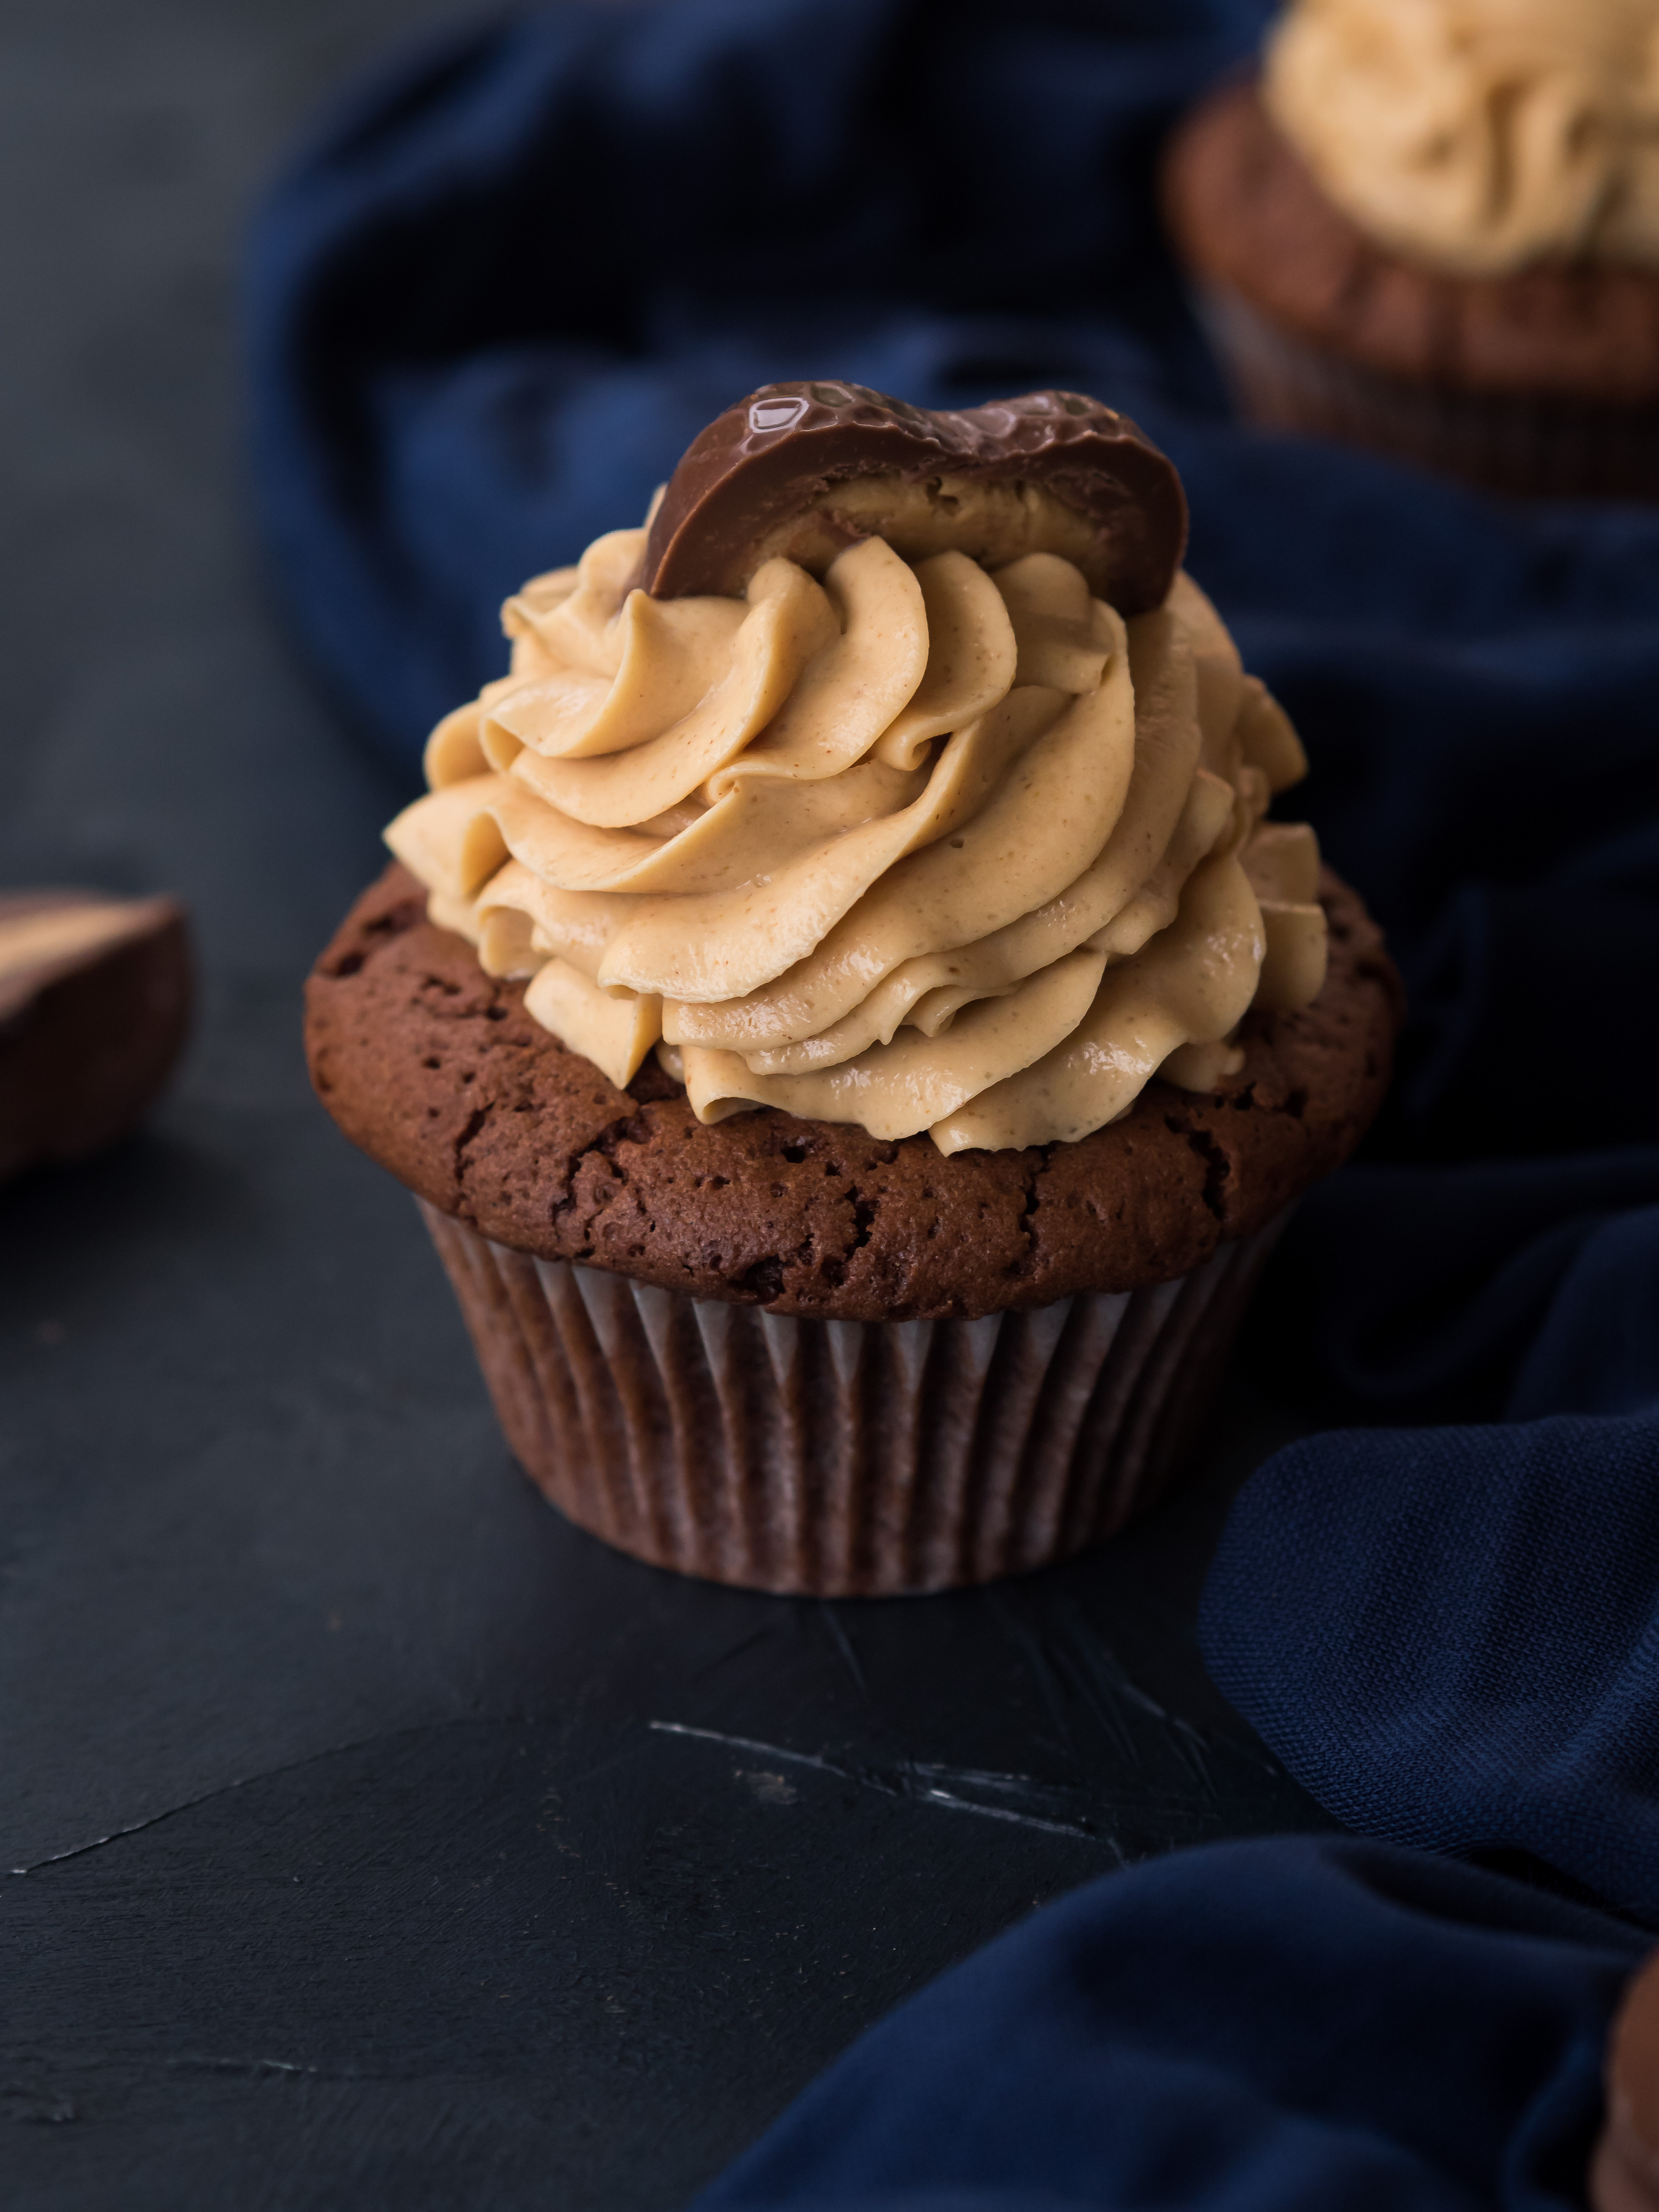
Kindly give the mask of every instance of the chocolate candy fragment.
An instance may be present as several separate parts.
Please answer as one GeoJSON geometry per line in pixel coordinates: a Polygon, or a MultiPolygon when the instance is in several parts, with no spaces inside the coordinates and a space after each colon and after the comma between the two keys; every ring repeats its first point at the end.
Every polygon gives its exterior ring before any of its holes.
{"type": "Polygon", "coordinates": [[[112,1141],[134,1123],[157,1095],[176,1059],[188,1028],[192,970],[185,911],[170,897],[128,900],[83,890],[42,890],[0,895],[0,1179],[40,1162],[79,1159],[112,1141]]]}
{"type": "Polygon", "coordinates": [[[1632,1982],[1609,2035],[1606,2058],[1607,2122],[1590,2167],[1589,2196],[1594,2212],[1659,2212],[1659,1954],[1652,1954],[1632,1982]]]}
{"type": "Polygon", "coordinates": [[[768,385],[721,415],[694,441],[674,471],[650,524],[639,582],[659,599],[706,593],[738,595],[763,560],[781,554],[819,574],[844,544],[876,534],[910,559],[957,547],[994,568],[1033,550],[1054,551],[1076,562],[1096,593],[1127,617],[1161,605],[1178,569],[1187,536],[1187,505],[1174,465],[1126,417],[1082,395],[1046,390],[969,410],[927,412],[865,388],[836,381],[768,385]]]}

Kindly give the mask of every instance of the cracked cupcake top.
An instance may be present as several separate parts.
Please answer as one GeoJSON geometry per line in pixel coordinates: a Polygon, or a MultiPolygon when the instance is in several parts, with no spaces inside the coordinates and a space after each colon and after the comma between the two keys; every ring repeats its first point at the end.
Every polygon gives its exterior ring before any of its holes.
{"type": "Polygon", "coordinates": [[[762,1109],[708,1126],[653,1056],[624,1090],[530,1017],[523,981],[486,975],[469,943],[428,920],[424,890],[398,865],[357,901],[307,984],[307,1051],[319,1095],[346,1135],[434,1206],[518,1251],[591,1264],[697,1297],[760,1303],[781,1314],[858,1321],[981,1315],[1092,1291],[1119,1291],[1182,1277],[1224,1241],[1248,1236],[1352,1150],[1381,1101],[1399,1015],[1398,983],[1359,901],[1325,872],[1321,895],[1330,924],[1330,974],[1316,1002],[1293,1015],[1249,1014],[1238,1038],[1244,1065],[1206,1095],[1150,1082],[1124,1118],[1078,1142],[1016,1152],[966,1151],[944,1160],[927,1137],[881,1142],[862,1130],[762,1109]]]}

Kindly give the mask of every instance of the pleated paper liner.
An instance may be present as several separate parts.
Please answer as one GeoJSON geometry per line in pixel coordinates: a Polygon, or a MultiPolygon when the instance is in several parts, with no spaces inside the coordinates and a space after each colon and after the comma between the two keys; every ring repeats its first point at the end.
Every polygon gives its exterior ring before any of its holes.
{"type": "Polygon", "coordinates": [[[1113,1533],[1153,1504],[1181,1468],[1206,1411],[1249,1295],[1285,1216],[1177,1280],[1132,1293],[1079,1295],[1036,1310],[975,1320],[873,1323],[789,1319],[744,1304],[697,1300],[595,1268],[536,1259],[499,1244],[422,1201],[423,1216],[452,1279],[510,1447],[549,1499],[578,1525],[639,1559],[692,1576],[775,1592],[831,1596],[915,1594],[990,1580],[1062,1559],[1113,1533]]]}
{"type": "Polygon", "coordinates": [[[1363,446],[1517,495],[1659,498],[1659,406],[1600,405],[1564,398],[1458,390],[1388,377],[1282,329],[1230,289],[1211,287],[1198,298],[1200,313],[1244,414],[1265,427],[1327,436],[1363,446]]]}

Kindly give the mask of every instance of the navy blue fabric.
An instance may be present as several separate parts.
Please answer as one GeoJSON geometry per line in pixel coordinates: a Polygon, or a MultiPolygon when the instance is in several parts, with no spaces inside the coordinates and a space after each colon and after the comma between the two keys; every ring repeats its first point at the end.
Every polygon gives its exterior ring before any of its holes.
{"type": "Polygon", "coordinates": [[[306,649],[373,742],[410,776],[429,723],[505,664],[495,607],[526,574],[569,560],[599,531],[633,520],[696,428],[769,377],[837,374],[939,405],[1057,382],[1092,391],[1138,415],[1181,466],[1194,509],[1190,565],[1304,732],[1315,771],[1295,802],[1389,928],[1415,1006],[1391,1103],[1365,1158],[1310,1199],[1267,1285],[1248,1354],[1342,1423],[1271,1463],[1246,1487],[1209,1586],[1205,1632],[1217,1674],[1298,1777],[1347,1820],[1446,1850],[1529,1852],[1628,1909],[1659,1917],[1654,1506],[1659,1469],[1659,509],[1504,501],[1337,446],[1256,434],[1231,420],[1158,230],[1152,181],[1158,143],[1182,105],[1253,48],[1265,0],[669,0],[664,4],[554,8],[442,41],[359,92],[294,161],[257,227],[248,295],[255,488],[278,584],[306,649]]]}
{"type": "Polygon", "coordinates": [[[440,42],[350,99],[280,184],[253,241],[249,291],[256,487],[281,586],[313,658],[383,750],[411,769],[430,723],[504,663],[497,607],[526,574],[573,558],[593,535],[635,520],[695,431],[743,392],[774,377],[835,373],[942,404],[1054,380],[1121,392],[1158,388],[1169,356],[1212,392],[1157,240],[1149,183],[1152,144],[1177,105],[1254,41],[1267,0],[672,0],[652,7],[564,6],[440,42]]]}
{"type": "Polygon", "coordinates": [[[1345,1838],[1252,1842],[1188,1851],[1099,1881],[1033,1917],[867,2033],[697,2204],[696,2212],[1054,2212],[1084,2207],[1220,2212],[1533,2212],[1583,2204],[1583,2167],[1599,2121],[1601,2062],[1607,2022],[1644,1942],[1618,1923],[1494,1875],[1345,1838]]]}
{"type": "MultiPolygon", "coordinates": [[[[1327,1808],[1351,1826],[1407,1844],[1462,1853],[1525,1851],[1650,1923],[1659,1923],[1659,1424],[1648,1416],[1555,1415],[1499,1430],[1474,1426],[1339,1435],[1291,1447],[1251,1480],[1236,1511],[1206,1590],[1206,1652],[1217,1680],[1327,1808]]],[[[1545,1364],[1572,1374],[1585,1347],[1546,1341],[1545,1364]]],[[[1659,1249],[1659,1209],[1647,1218],[1648,1264],[1659,1249]]],[[[1616,1282],[1626,1253],[1604,1255],[1616,1282]]]]}

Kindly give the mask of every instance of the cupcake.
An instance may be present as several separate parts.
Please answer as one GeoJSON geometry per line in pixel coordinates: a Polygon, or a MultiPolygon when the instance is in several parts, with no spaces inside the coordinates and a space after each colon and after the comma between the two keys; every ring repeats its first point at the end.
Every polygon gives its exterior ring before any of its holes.
{"type": "Polygon", "coordinates": [[[1260,80],[1229,85],[1198,106],[1172,139],[1163,173],[1167,222],[1244,410],[1270,426],[1349,439],[1515,492],[1659,496],[1659,4],[1638,0],[1292,0],[1268,41],[1260,80]]]}
{"type": "Polygon", "coordinates": [[[1354,1146],[1380,1102],[1399,1013],[1398,984],[1359,900],[1321,866],[1312,831],[1267,813],[1306,766],[1297,738],[1181,563],[1187,512],[1174,468],[1124,417],[1067,392],[933,416],[852,385],[769,386],[721,416],[689,449],[642,528],[614,532],[507,603],[511,672],[439,724],[425,756],[429,788],[386,833],[397,862],[351,912],[310,981],[307,1039],[316,1089],[344,1132],[416,1192],[457,1291],[509,1442],[549,1498],[583,1528],[657,1565],[775,1591],[881,1595],[981,1581],[1068,1556],[1146,1508],[1180,1468],[1255,1278],[1294,1198],[1354,1146]]]}

